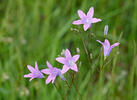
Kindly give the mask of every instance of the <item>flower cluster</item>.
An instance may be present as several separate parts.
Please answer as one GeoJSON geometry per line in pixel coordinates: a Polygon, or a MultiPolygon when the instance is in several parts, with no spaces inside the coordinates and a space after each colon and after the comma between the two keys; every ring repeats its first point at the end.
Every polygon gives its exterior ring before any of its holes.
{"type": "Polygon", "coordinates": [[[49,75],[48,78],[47,78],[45,83],[48,84],[52,81],[53,84],[55,80],[58,75],[62,80],[66,80],[63,75],[65,73],[70,69],[75,71],[78,72],[78,70],[76,62],[79,58],[81,56],[77,54],[78,55],[75,55],[72,57],[70,52],[67,48],[64,52],[64,57],[57,57],[56,60],[61,63],[63,64],[63,68],[62,70],[56,67],[54,67],[47,61],[46,63],[48,68],[40,70],[38,68],[37,62],[35,62],[35,68],[33,68],[33,67],[29,65],[27,66],[31,73],[30,73],[26,75],[23,76],[26,78],[30,78],[29,82],[30,81],[35,78],[44,78],[44,75],[43,74],[49,75]]]}
{"type": "MultiPolygon", "coordinates": [[[[110,53],[112,49],[113,48],[119,45],[120,43],[119,42],[115,43],[112,45],[110,45],[110,43],[106,38],[104,42],[104,43],[99,40],[95,40],[98,42],[101,44],[102,44],[104,52],[104,57],[105,59],[108,55],[109,56],[110,53]]],[[[104,29],[104,35],[107,35],[108,29],[108,25],[106,25],[104,29]]]]}
{"type": "MultiPolygon", "coordinates": [[[[62,69],[56,68],[58,67],[54,67],[47,61],[46,63],[48,68],[40,70],[38,68],[37,62],[35,62],[35,68],[33,68],[33,67],[29,65],[27,66],[31,73],[30,73],[26,75],[23,76],[26,78],[30,78],[30,80],[28,81],[30,81],[35,78],[44,78],[44,75],[43,74],[49,75],[48,78],[47,78],[45,83],[48,84],[51,82],[54,83],[55,80],[58,75],[62,80],[66,80],[63,75],[64,74],[70,69],[76,72],[78,72],[77,64],[76,63],[80,56],[79,54],[72,56],[69,50],[67,49],[65,50],[63,50],[61,54],[62,56],[56,58],[56,61],[62,64],[63,64],[63,68],[62,69]]],[[[73,21],[73,23],[71,24],[78,25],[83,24],[84,31],[87,31],[92,25],[92,23],[96,23],[101,21],[101,19],[97,18],[93,18],[94,13],[94,9],[95,8],[91,7],[86,15],[83,11],[79,10],[78,9],[78,14],[80,18],[80,20],[73,21]]],[[[120,44],[119,42],[115,43],[112,45],[110,45],[110,43],[106,38],[104,42],[104,43],[99,40],[95,40],[98,42],[101,44],[102,44],[104,52],[104,57],[106,58],[110,53],[112,49],[113,48],[119,45],[120,44]]],[[[108,25],[106,25],[104,29],[104,36],[106,36],[108,31],[108,25]]]]}
{"type": "MultiPolygon", "coordinates": [[[[88,12],[86,16],[85,13],[83,11],[79,10],[78,9],[78,14],[81,19],[82,20],[77,20],[72,23],[73,24],[77,25],[84,24],[84,31],[88,31],[86,30],[89,29],[91,27],[92,23],[96,23],[101,21],[101,19],[95,18],[93,18],[94,10],[94,9],[95,8],[91,7],[88,12]]],[[[112,49],[113,48],[119,45],[121,43],[118,43],[118,42],[112,45],[111,46],[109,42],[106,38],[104,42],[104,43],[99,40],[96,41],[100,43],[101,43],[103,47],[104,51],[104,57],[107,58],[105,57],[109,56],[110,53],[112,49]]],[[[107,35],[108,29],[108,25],[106,25],[104,29],[104,35],[107,35]]]]}

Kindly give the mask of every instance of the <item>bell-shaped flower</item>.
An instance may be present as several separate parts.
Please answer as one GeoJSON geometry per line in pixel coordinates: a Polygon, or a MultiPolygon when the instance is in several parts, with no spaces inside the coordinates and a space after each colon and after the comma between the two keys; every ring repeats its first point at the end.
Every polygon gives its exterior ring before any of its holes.
{"type": "Polygon", "coordinates": [[[99,42],[101,44],[102,44],[104,52],[104,56],[106,57],[107,55],[108,57],[112,49],[113,48],[119,45],[120,43],[119,42],[115,43],[112,45],[111,46],[109,42],[106,38],[104,42],[104,43],[99,40],[96,41],[99,42]]]}

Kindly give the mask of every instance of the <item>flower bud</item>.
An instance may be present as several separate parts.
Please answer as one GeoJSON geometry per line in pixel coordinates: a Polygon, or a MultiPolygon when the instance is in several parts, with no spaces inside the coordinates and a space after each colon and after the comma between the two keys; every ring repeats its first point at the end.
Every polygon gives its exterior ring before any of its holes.
{"type": "Polygon", "coordinates": [[[108,25],[105,25],[104,31],[104,35],[107,35],[108,31],[108,25]]]}
{"type": "Polygon", "coordinates": [[[80,49],[78,48],[76,48],[76,52],[79,54],[80,53],[80,49]]]}

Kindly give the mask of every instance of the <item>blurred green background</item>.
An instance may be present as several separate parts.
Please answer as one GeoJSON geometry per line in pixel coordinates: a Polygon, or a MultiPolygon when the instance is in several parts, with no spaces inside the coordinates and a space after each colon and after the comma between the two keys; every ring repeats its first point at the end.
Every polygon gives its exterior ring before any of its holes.
{"type": "MultiPolygon", "coordinates": [[[[63,99],[72,100],[137,100],[137,53],[136,49],[137,33],[137,0],[0,0],[0,100],[59,100],[63,99]],[[45,85],[45,79],[35,79],[30,82],[26,79],[23,76],[29,72],[27,68],[27,64],[34,66],[34,62],[37,61],[39,66],[39,69],[46,68],[46,64],[45,63],[47,60],[59,68],[62,68],[62,65],[56,62],[55,59],[61,52],[61,50],[67,48],[71,51],[73,55],[76,54],[76,48],[80,48],[80,59],[81,65],[80,65],[78,74],[75,75],[74,79],[74,83],[69,91],[67,96],[64,98],[68,89],[64,81],[63,81],[58,77],[55,82],[57,89],[53,84],[45,85]],[[104,41],[103,33],[105,24],[109,24],[109,29],[107,38],[112,44],[118,41],[120,42],[120,46],[115,48],[111,53],[105,68],[105,72],[100,76],[99,68],[101,63],[101,60],[97,58],[100,53],[101,45],[95,41],[97,39],[101,39],[99,40],[104,41]],[[77,10],[80,9],[86,13],[91,6],[94,6],[94,17],[103,19],[101,20],[103,21],[92,25],[92,27],[85,33],[81,25],[80,27],[72,25],[73,20],[79,19],[77,14],[77,10]],[[77,32],[70,30],[74,28],[82,30],[82,34],[83,38],[87,41],[87,37],[90,37],[88,46],[90,52],[92,56],[92,62],[89,64],[85,53],[83,47],[82,42],[77,32]],[[90,68],[91,65],[92,71],[90,68]]],[[[69,84],[71,84],[71,80],[67,72],[65,76],[68,80],[69,84]]],[[[73,70],[68,73],[73,74],[73,70]]]]}

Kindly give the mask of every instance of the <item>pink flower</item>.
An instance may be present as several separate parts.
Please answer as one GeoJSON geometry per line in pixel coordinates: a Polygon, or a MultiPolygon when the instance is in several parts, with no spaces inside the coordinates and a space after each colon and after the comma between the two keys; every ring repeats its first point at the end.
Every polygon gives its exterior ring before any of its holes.
{"type": "Polygon", "coordinates": [[[46,84],[48,84],[52,81],[53,84],[57,76],[60,76],[61,79],[64,80],[66,79],[62,76],[61,71],[61,70],[55,67],[51,67],[53,66],[47,61],[47,64],[48,68],[46,69],[41,70],[42,73],[47,74],[49,75],[47,79],[46,80],[46,84]]]}
{"type": "Polygon", "coordinates": [[[27,65],[27,66],[31,73],[30,73],[26,75],[23,76],[26,78],[30,78],[30,80],[28,81],[30,81],[35,78],[43,78],[44,77],[42,73],[39,71],[38,66],[36,61],[35,63],[35,68],[31,67],[33,66],[27,65]]]}
{"type": "Polygon", "coordinates": [[[95,8],[91,7],[88,12],[87,15],[82,11],[80,10],[78,10],[78,14],[80,18],[80,20],[77,20],[72,23],[73,24],[77,25],[84,24],[84,25],[83,28],[84,26],[84,31],[88,31],[86,30],[91,27],[92,23],[96,23],[100,21],[101,21],[101,19],[95,18],[93,18],[94,10],[94,9],[95,8]]]}
{"type": "Polygon", "coordinates": [[[66,73],[69,69],[73,70],[77,72],[78,72],[78,67],[77,69],[76,61],[79,59],[80,55],[75,55],[72,57],[70,52],[67,48],[64,53],[64,56],[66,57],[60,57],[56,58],[57,61],[63,64],[64,64],[63,69],[61,71],[62,74],[66,73]]]}
{"type": "Polygon", "coordinates": [[[113,48],[119,45],[121,43],[118,42],[112,45],[111,46],[109,42],[106,38],[104,42],[104,43],[99,40],[96,41],[99,42],[101,44],[102,44],[104,50],[104,54],[105,58],[107,55],[108,57],[112,49],[113,48]]]}

